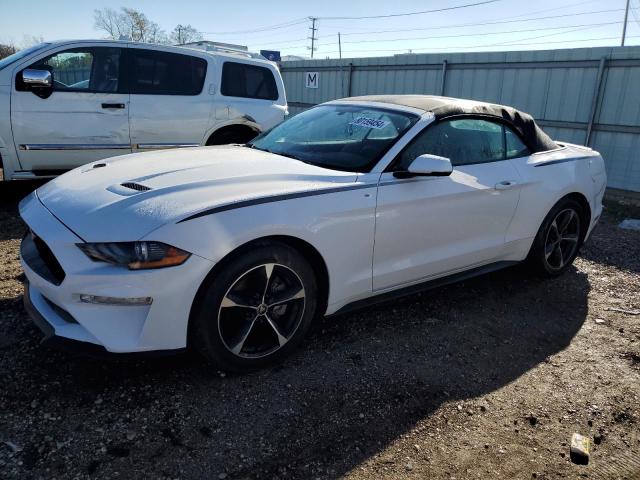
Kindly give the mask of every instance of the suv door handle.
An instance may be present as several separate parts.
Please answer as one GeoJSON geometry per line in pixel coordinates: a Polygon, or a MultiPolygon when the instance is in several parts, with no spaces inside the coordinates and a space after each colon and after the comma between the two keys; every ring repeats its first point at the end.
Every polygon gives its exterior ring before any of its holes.
{"type": "Polygon", "coordinates": [[[101,105],[103,109],[123,109],[125,108],[125,104],[123,103],[102,103],[102,105],[101,105]]]}
{"type": "Polygon", "coordinates": [[[516,183],[518,182],[509,181],[505,180],[495,184],[494,188],[497,190],[506,190],[511,188],[518,184],[516,183]]]}

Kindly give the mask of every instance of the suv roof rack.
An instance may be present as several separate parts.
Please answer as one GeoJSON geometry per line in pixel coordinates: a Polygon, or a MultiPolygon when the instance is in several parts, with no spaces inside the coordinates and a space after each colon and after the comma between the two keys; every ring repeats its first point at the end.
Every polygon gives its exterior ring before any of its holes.
{"type": "Polygon", "coordinates": [[[226,53],[231,54],[244,56],[249,58],[253,58],[267,60],[265,57],[257,53],[249,52],[246,46],[239,45],[227,44],[219,42],[208,41],[200,41],[177,45],[183,47],[214,52],[226,53]]]}

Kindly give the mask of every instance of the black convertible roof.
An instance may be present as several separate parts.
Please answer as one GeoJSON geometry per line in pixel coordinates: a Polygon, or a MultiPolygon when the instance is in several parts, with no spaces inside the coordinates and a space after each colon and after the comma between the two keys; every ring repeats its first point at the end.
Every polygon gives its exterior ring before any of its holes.
{"type": "Polygon", "coordinates": [[[411,107],[433,113],[437,119],[460,115],[476,115],[496,117],[505,121],[518,131],[529,148],[533,152],[547,151],[558,148],[557,144],[536,124],[532,116],[511,107],[465,99],[426,95],[371,95],[345,98],[338,101],[375,102],[411,107]]]}

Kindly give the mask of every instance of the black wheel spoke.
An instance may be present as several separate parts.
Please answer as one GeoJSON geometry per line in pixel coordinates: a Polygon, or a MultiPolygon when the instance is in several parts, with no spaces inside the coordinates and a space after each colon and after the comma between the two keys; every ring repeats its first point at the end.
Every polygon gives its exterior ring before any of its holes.
{"type": "Polygon", "coordinates": [[[276,324],[271,318],[268,314],[265,314],[265,318],[273,330],[277,337],[279,346],[281,347],[289,340],[282,333],[279,328],[276,324]]]}
{"type": "Polygon", "coordinates": [[[241,352],[247,339],[249,336],[256,321],[258,317],[256,315],[253,319],[246,327],[243,331],[241,336],[238,342],[230,349],[234,354],[239,355],[241,352]]]}
{"type": "Polygon", "coordinates": [[[270,299],[269,307],[279,305],[290,302],[296,300],[303,299],[305,295],[304,288],[300,287],[298,288],[292,289],[293,291],[286,292],[284,295],[273,295],[270,299]]]}

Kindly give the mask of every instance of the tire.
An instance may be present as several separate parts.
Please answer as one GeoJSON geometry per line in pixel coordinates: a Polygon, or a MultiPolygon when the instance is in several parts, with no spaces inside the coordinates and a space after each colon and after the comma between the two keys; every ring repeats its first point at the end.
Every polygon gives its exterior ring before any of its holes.
{"type": "Polygon", "coordinates": [[[249,130],[228,128],[230,129],[220,131],[213,134],[208,140],[206,146],[236,144],[244,144],[256,137],[258,133],[249,130]]]}
{"type": "Polygon", "coordinates": [[[298,251],[286,244],[278,242],[268,242],[254,247],[234,257],[212,278],[205,284],[193,315],[192,342],[198,351],[209,361],[222,370],[241,372],[257,369],[280,361],[292,352],[300,343],[309,329],[316,312],[318,288],[312,267],[298,251]]]}
{"type": "Polygon", "coordinates": [[[545,277],[556,277],[562,274],[570,267],[578,253],[583,242],[588,220],[587,213],[582,205],[574,199],[566,198],[559,201],[546,216],[538,231],[526,261],[530,268],[536,273],[545,277]]]}

